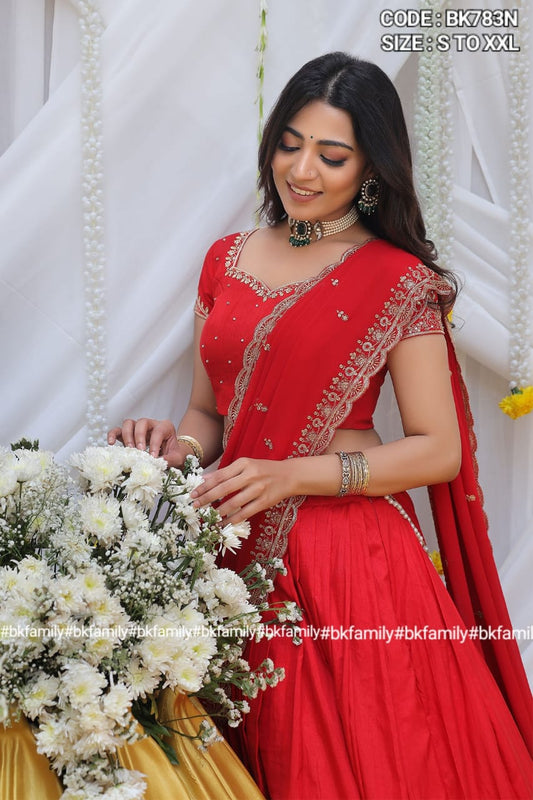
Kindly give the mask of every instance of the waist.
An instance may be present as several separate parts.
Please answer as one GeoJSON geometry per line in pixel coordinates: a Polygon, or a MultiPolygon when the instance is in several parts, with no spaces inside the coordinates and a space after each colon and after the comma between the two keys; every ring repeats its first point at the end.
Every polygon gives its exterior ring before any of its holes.
{"type": "Polygon", "coordinates": [[[340,450],[348,452],[354,452],[371,448],[382,444],[382,440],[375,429],[360,430],[346,429],[337,429],[325,453],[334,453],[340,450]]]}

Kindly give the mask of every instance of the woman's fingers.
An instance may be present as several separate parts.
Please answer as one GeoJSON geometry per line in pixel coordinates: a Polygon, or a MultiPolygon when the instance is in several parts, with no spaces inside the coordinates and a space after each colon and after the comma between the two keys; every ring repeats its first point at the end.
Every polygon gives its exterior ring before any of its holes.
{"type": "Polygon", "coordinates": [[[120,427],[116,427],[110,430],[108,434],[108,443],[112,445],[117,441],[122,441],[125,446],[144,450],[149,446],[151,455],[158,456],[162,448],[163,444],[174,432],[173,424],[168,420],[164,420],[160,421],[149,418],[141,418],[137,420],[131,419],[125,419],[120,427]]]}

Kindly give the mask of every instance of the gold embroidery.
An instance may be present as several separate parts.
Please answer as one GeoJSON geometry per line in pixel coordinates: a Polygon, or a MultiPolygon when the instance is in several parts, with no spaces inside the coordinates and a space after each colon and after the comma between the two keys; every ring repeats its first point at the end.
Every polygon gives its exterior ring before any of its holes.
{"type": "Polygon", "coordinates": [[[194,313],[204,319],[207,319],[210,310],[206,304],[204,304],[200,297],[197,297],[194,307],[194,313]]]}
{"type": "Polygon", "coordinates": [[[337,310],[337,316],[343,321],[348,321],[349,319],[349,315],[345,312],[341,310],[337,310]]]}
{"type": "Polygon", "coordinates": [[[267,438],[265,438],[264,441],[265,445],[271,450],[273,449],[273,444],[271,439],[267,438]]]}

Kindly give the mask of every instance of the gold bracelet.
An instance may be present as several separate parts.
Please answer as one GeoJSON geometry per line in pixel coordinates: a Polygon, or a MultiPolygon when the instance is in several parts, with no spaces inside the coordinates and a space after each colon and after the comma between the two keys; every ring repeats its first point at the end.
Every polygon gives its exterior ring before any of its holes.
{"type": "Polygon", "coordinates": [[[365,495],[367,491],[370,477],[369,465],[366,456],[360,451],[348,453],[348,457],[350,462],[350,484],[348,490],[349,494],[356,494],[365,495]]]}
{"type": "Polygon", "coordinates": [[[194,455],[200,463],[200,465],[203,460],[204,456],[204,452],[202,447],[200,443],[194,438],[190,436],[184,435],[180,435],[176,437],[176,441],[185,443],[190,447],[194,455]]]}

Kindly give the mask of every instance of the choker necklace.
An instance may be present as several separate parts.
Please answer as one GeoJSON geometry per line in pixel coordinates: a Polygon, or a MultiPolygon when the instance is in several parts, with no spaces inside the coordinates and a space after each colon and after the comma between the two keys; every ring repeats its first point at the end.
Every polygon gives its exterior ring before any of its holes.
{"type": "Polygon", "coordinates": [[[289,240],[290,245],[294,247],[299,247],[311,244],[311,237],[314,233],[317,241],[326,236],[339,233],[345,230],[357,221],[359,217],[356,207],[354,206],[342,217],[336,220],[311,223],[309,220],[298,220],[288,217],[288,222],[291,233],[289,240]]]}

